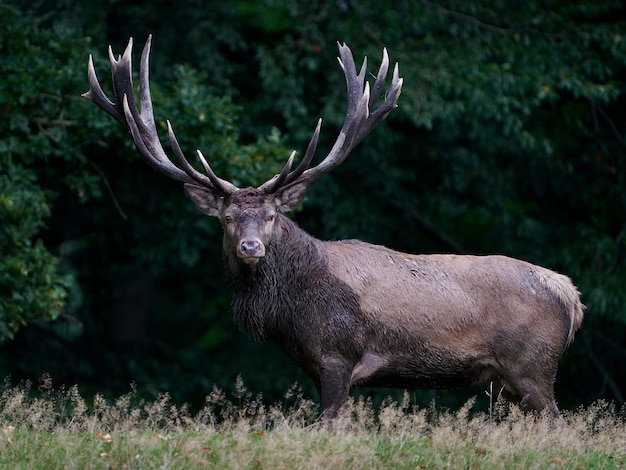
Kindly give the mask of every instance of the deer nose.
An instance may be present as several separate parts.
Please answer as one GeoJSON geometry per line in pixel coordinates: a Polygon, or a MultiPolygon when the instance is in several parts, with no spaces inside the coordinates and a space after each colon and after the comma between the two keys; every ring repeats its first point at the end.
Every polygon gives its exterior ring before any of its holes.
{"type": "Polygon", "coordinates": [[[241,256],[246,257],[250,257],[257,258],[265,256],[265,248],[263,244],[258,240],[251,239],[253,240],[245,240],[241,242],[240,247],[240,252],[241,256]]]}

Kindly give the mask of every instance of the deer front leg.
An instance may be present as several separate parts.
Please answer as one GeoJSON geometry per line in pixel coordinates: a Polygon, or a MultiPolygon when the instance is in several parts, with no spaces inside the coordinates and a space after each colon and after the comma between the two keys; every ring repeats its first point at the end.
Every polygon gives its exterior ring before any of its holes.
{"type": "Polygon", "coordinates": [[[320,389],[321,401],[323,412],[323,418],[331,420],[336,417],[340,408],[344,405],[348,398],[351,372],[352,368],[345,360],[334,358],[325,358],[322,362],[320,374],[320,389]]]}

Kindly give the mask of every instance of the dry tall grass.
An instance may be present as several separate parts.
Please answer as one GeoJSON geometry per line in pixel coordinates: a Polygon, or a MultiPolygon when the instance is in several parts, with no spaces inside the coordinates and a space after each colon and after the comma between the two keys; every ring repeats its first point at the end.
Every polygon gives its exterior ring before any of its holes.
{"type": "Polygon", "coordinates": [[[434,407],[419,410],[411,406],[408,393],[400,404],[389,400],[376,411],[367,400],[352,401],[332,424],[319,422],[319,407],[294,388],[287,393],[284,402],[269,406],[239,384],[237,396],[229,398],[217,389],[207,397],[204,407],[192,414],[187,407],[174,405],[166,393],[154,402],[139,401],[132,392],[110,403],[98,395],[89,407],[76,388],[52,390],[46,377],[35,396],[29,386],[5,386],[0,394],[0,467],[29,469],[139,468],[272,468],[342,469],[351,468],[507,468],[622,468],[626,459],[626,414],[605,403],[598,403],[585,409],[563,413],[567,425],[554,423],[548,416],[525,415],[516,409],[504,410],[498,407],[489,414],[472,412],[472,400],[458,411],[437,411],[434,407]]]}

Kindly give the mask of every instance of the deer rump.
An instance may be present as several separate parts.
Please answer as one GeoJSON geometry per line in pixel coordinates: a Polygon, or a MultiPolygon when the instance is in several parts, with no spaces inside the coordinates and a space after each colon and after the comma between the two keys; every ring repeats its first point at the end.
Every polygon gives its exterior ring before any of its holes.
{"type": "Polygon", "coordinates": [[[291,220],[281,215],[275,232],[283,235],[269,244],[265,256],[252,271],[230,252],[225,252],[226,274],[232,285],[234,315],[241,327],[257,339],[272,341],[312,378],[320,391],[323,408],[333,415],[345,400],[349,389],[360,386],[411,388],[452,388],[478,385],[492,381],[504,387],[505,398],[518,402],[522,400],[527,408],[540,410],[547,408],[558,414],[552,393],[559,359],[582,320],[582,307],[577,290],[566,276],[522,261],[502,256],[411,255],[358,241],[322,242],[306,234],[291,220]]]}

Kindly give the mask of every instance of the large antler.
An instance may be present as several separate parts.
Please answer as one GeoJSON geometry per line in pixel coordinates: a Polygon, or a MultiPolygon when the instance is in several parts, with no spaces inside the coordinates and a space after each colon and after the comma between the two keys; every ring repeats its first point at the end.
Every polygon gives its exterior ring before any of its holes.
{"type": "MultiPolygon", "coordinates": [[[[146,162],[155,169],[178,181],[195,184],[214,189],[224,195],[232,193],[238,189],[235,185],[216,176],[201,152],[196,152],[207,174],[199,173],[188,161],[181,150],[169,121],[167,122],[170,145],[180,165],[176,166],[166,154],[158,137],[154,118],[149,86],[149,57],[152,35],[147,40],[141,56],[139,93],[141,110],[137,108],[133,89],[131,59],[133,42],[131,38],[122,56],[116,59],[109,47],[115,103],[108,98],[101,88],[90,55],[88,69],[90,89],[83,96],[91,100],[119,122],[130,132],[137,148],[146,162]]],[[[398,63],[395,64],[391,86],[385,99],[379,107],[372,111],[373,106],[380,96],[386,79],[389,63],[387,51],[383,49],[383,58],[372,90],[365,79],[367,64],[366,57],[358,74],[351,50],[345,44],[339,44],[339,63],[344,72],[348,94],[348,103],[346,117],[340,133],[328,155],[315,167],[308,169],[316,149],[321,127],[320,119],[303,157],[295,170],[291,171],[295,155],[293,151],[281,172],[258,188],[269,194],[274,194],[280,188],[299,181],[310,182],[324,175],[343,162],[351,152],[377,124],[384,120],[396,105],[403,82],[398,73],[398,63]]]]}
{"type": "Polygon", "coordinates": [[[338,43],[339,53],[338,61],[344,73],[346,81],[348,94],[348,101],[346,117],[338,137],[328,155],[315,167],[308,169],[314,155],[321,127],[321,118],[318,123],[304,156],[295,170],[291,171],[295,154],[293,152],[280,174],[275,176],[259,187],[269,194],[276,192],[279,188],[300,181],[310,182],[317,179],[342,163],[352,151],[378,123],[384,120],[396,105],[403,82],[399,75],[397,62],[394,68],[391,86],[385,99],[379,107],[372,111],[373,106],[381,94],[388,71],[389,61],[387,51],[383,48],[383,58],[371,93],[369,83],[365,79],[367,64],[366,57],[357,76],[353,54],[347,45],[338,43]]]}
{"type": "Polygon", "coordinates": [[[102,89],[97,78],[91,54],[89,58],[88,73],[90,88],[83,96],[91,100],[119,122],[130,132],[137,148],[146,162],[155,169],[176,180],[186,183],[198,184],[216,190],[224,195],[234,192],[238,188],[229,182],[217,177],[199,150],[197,154],[207,174],[199,173],[188,161],[181,150],[169,121],[167,122],[170,145],[182,169],[173,164],[166,154],[159,139],[155,124],[149,86],[149,57],[152,35],[147,40],[141,56],[139,94],[142,111],[137,110],[132,81],[131,57],[133,42],[131,38],[122,56],[115,59],[111,47],[109,47],[109,56],[111,64],[113,86],[116,102],[110,101],[102,89]]]}

